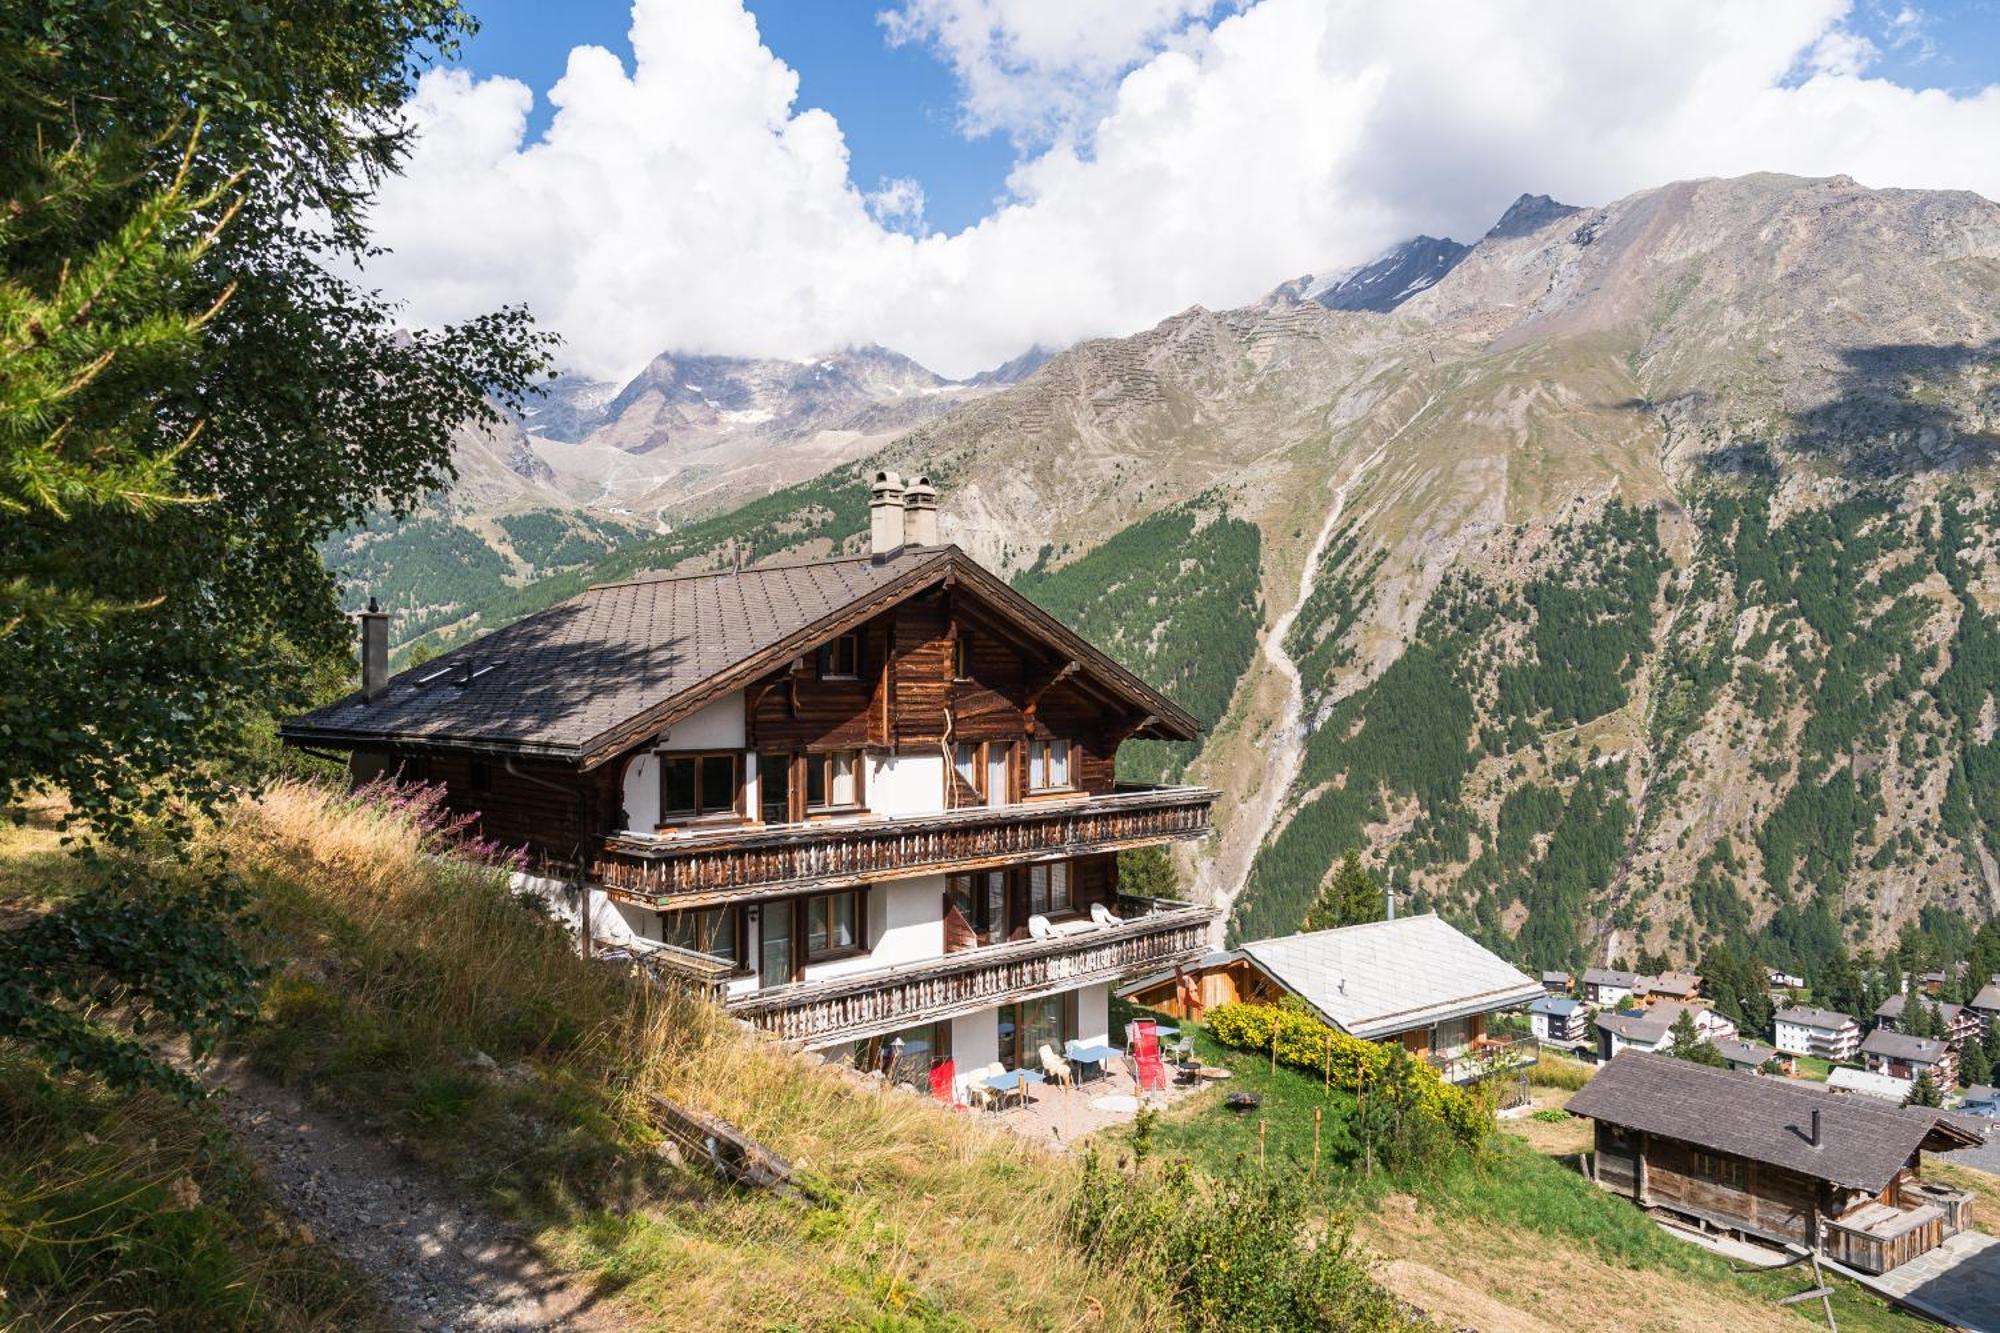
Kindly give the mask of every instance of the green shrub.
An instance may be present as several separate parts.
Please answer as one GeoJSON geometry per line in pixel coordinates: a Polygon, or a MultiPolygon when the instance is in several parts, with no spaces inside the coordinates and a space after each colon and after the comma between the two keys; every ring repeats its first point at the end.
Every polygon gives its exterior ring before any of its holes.
{"type": "Polygon", "coordinates": [[[1371,1280],[1343,1222],[1313,1216],[1313,1194],[1297,1171],[1259,1172],[1243,1166],[1214,1178],[1196,1173],[1183,1157],[1156,1171],[1137,1161],[1128,1172],[1107,1168],[1093,1150],[1087,1154],[1080,1186],[1068,1219],[1070,1233],[1095,1260],[1114,1267],[1124,1278],[1160,1288],[1189,1330],[1399,1330],[1425,1327],[1371,1280]]]}
{"type": "Polygon", "coordinates": [[[1235,1048],[1263,1052],[1275,1051],[1278,1062],[1328,1077],[1333,1084],[1349,1092],[1406,1085],[1415,1107],[1445,1125],[1459,1142],[1473,1147],[1483,1143],[1492,1126],[1491,1109],[1461,1088],[1447,1082],[1430,1066],[1398,1058],[1403,1050],[1342,1034],[1314,1017],[1296,1000],[1289,999],[1276,1005],[1243,1003],[1224,1004],[1208,1011],[1207,1026],[1218,1041],[1235,1048]]]}

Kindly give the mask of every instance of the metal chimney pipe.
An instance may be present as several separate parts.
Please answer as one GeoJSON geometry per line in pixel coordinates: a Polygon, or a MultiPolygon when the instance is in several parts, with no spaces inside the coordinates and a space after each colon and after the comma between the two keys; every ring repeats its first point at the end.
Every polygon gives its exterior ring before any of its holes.
{"type": "Polygon", "coordinates": [[[1809,1144],[1817,1149],[1821,1146],[1821,1109],[1816,1107],[1811,1110],[1809,1144]]]}
{"type": "Polygon", "coordinates": [[[1386,919],[1393,921],[1396,917],[1396,893],[1393,881],[1393,868],[1385,882],[1386,919]]]}
{"type": "Polygon", "coordinates": [[[376,599],[371,597],[366,610],[359,614],[363,702],[373,704],[387,693],[389,673],[388,666],[388,614],[381,610],[376,599]]]}

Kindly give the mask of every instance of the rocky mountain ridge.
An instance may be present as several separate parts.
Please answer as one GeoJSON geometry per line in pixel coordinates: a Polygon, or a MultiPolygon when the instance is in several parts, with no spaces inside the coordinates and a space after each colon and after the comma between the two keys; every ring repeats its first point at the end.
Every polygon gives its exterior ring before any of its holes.
{"type": "MultiPolygon", "coordinates": [[[[1201,753],[1168,765],[1224,789],[1218,836],[1186,869],[1247,935],[1289,930],[1334,860],[1354,846],[1407,893],[1552,966],[1656,947],[1688,960],[1708,941],[1756,935],[1808,968],[1847,939],[1889,931],[1931,902],[1988,914],[2000,905],[2000,765],[1987,656],[2000,595],[1991,557],[2000,532],[1993,482],[2000,421],[2000,208],[1976,196],[1764,175],[1674,184],[1587,209],[1528,195],[1437,279],[1384,310],[1335,308],[1287,287],[1237,311],[1188,310],[1138,334],[1077,344],[1023,380],[920,423],[868,459],[941,478],[945,535],[1129,645],[1134,667],[1170,678],[1188,665],[1161,637],[1194,632],[1245,665],[1232,688],[1204,684],[1212,733],[1201,753]],[[1248,525],[1225,548],[1256,563],[1255,590],[1182,615],[1183,592],[1137,570],[1214,569],[1220,546],[1190,554],[1218,519],[1248,525]]],[[[609,569],[832,550],[862,529],[858,469],[844,469],[612,557],[609,569]]]]}

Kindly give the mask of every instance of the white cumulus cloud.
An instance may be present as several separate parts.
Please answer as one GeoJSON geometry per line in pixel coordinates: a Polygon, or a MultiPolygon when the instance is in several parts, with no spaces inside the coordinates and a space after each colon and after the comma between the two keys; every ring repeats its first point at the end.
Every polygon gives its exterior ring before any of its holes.
{"type": "Polygon", "coordinates": [[[1473,239],[1522,191],[1589,205],[1674,179],[1764,170],[1851,175],[1870,185],[1967,188],[2000,198],[2000,85],[1961,97],[1871,77],[1872,48],[1852,38],[1840,0],[1690,0],[1674,5],[1605,5],[1591,0],[1261,0],[1208,22],[1211,6],[1182,0],[1056,5],[996,0],[906,0],[887,20],[895,36],[930,46],[960,74],[968,122],[1046,138],[1020,152],[1004,205],[955,235],[925,231],[920,181],[853,182],[841,129],[826,112],[797,104],[797,75],[763,46],[739,0],[635,0],[631,67],[603,48],[578,47],[548,97],[556,111],[544,136],[525,138],[534,92],[516,81],[445,69],[426,74],[408,112],[421,133],[405,175],[387,185],[373,216],[391,250],[366,275],[428,325],[520,300],[568,340],[567,357],[585,372],[618,377],[664,349],[800,357],[847,344],[880,341],[949,374],[968,374],[1028,348],[1140,328],[1190,304],[1240,304],[1296,273],[1354,263],[1416,231],[1473,239]],[[1071,87],[1084,120],[1049,126],[1009,109],[1038,87],[1071,87]],[[1096,22],[1049,17],[1070,7],[1096,22]]]}

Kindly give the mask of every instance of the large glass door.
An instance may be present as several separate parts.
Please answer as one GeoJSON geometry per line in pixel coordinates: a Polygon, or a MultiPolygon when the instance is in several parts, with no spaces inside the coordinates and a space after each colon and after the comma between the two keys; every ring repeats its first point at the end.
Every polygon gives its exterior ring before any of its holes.
{"type": "Polygon", "coordinates": [[[990,807],[1002,807],[1009,803],[1012,746],[1008,743],[998,742],[986,745],[987,778],[986,783],[986,804],[990,807]]]}
{"type": "Polygon", "coordinates": [[[792,907],[791,902],[765,903],[760,913],[759,950],[759,988],[789,984],[793,978],[794,965],[792,907]]]}

